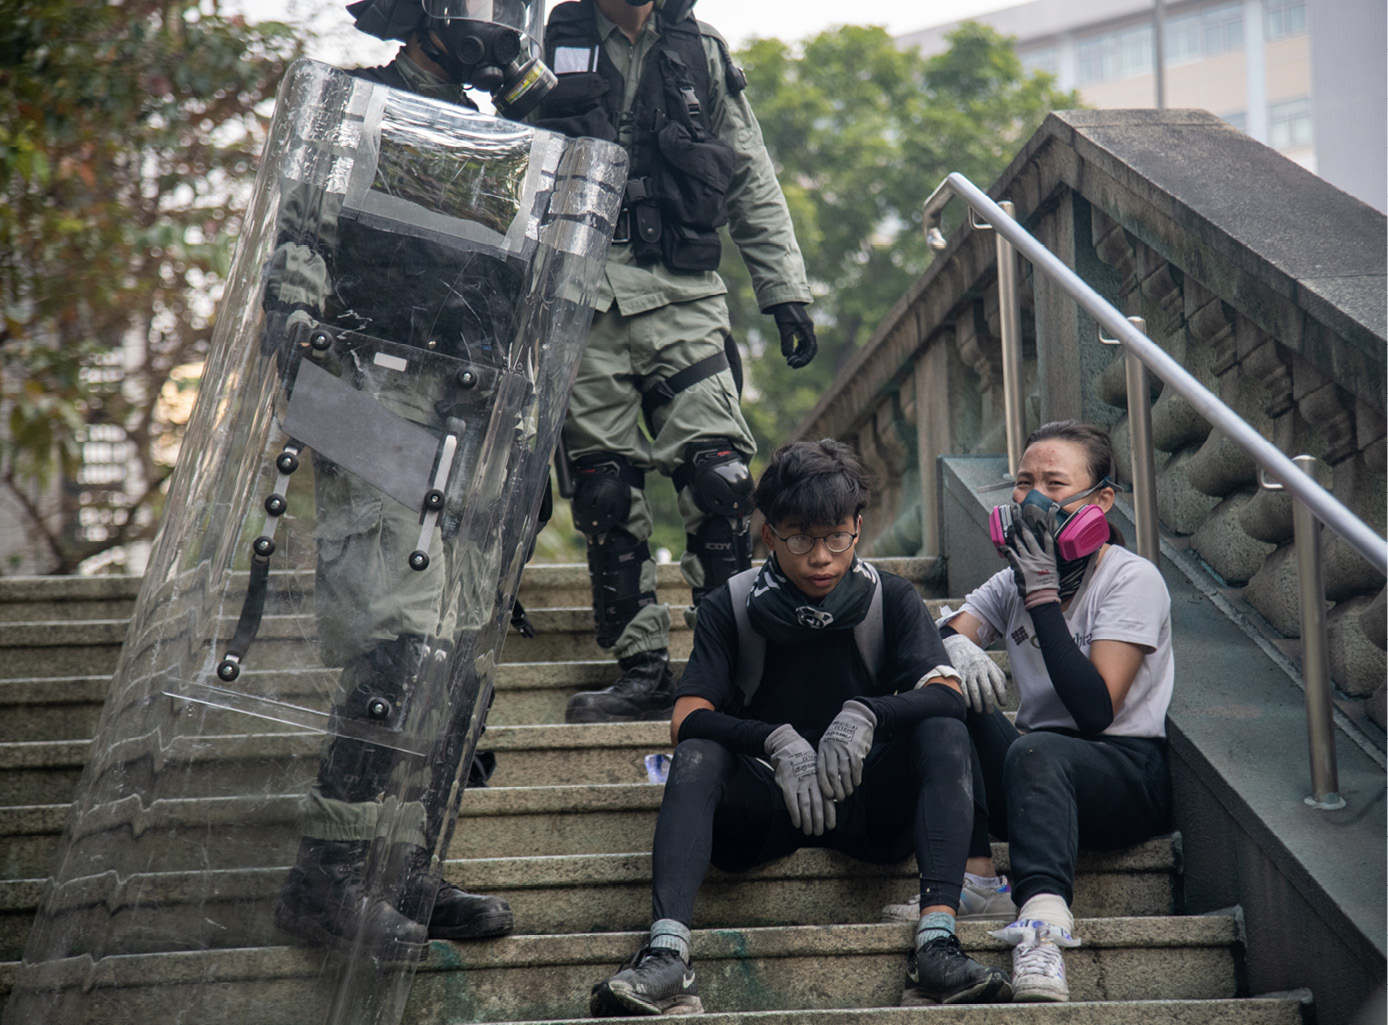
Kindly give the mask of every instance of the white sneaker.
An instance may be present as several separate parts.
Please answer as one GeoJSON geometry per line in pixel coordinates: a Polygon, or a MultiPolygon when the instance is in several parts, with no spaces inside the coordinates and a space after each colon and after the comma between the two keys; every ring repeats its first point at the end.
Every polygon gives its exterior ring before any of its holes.
{"type": "Polygon", "coordinates": [[[1014,1002],[1064,1002],[1070,1000],[1061,948],[1080,947],[1080,942],[1064,929],[1038,920],[1018,920],[999,930],[990,931],[990,935],[1015,944],[1012,957],[1013,967],[1012,981],[1014,1002]]]}
{"type": "MultiPolygon", "coordinates": [[[[985,887],[977,886],[966,877],[961,892],[957,918],[961,920],[988,919],[1015,919],[1017,908],[1012,900],[1010,885],[1005,875],[999,875],[1000,885],[985,887]]],[[[882,919],[889,922],[898,921],[914,923],[919,919],[919,893],[908,902],[884,906],[881,911],[882,919]]]]}
{"type": "Polygon", "coordinates": [[[916,923],[919,918],[919,893],[909,901],[904,903],[886,905],[881,910],[882,921],[890,922],[901,922],[916,923]]]}
{"type": "Polygon", "coordinates": [[[1011,887],[1006,875],[998,875],[996,883],[981,885],[966,877],[962,888],[957,917],[962,920],[973,919],[1002,918],[1011,921],[1017,917],[1017,908],[1012,899],[1011,887]]]}

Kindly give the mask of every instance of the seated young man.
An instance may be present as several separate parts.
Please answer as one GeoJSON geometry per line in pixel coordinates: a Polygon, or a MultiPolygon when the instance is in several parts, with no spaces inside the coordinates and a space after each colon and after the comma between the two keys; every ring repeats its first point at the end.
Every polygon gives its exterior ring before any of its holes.
{"type": "Polygon", "coordinates": [[[967,958],[954,935],[954,925],[973,818],[964,699],[935,627],[910,582],[858,560],[855,550],[869,489],[863,471],[848,446],[827,440],[789,444],[777,451],[757,487],[754,500],[768,522],[761,532],[772,558],[712,591],[699,606],[693,652],[678,689],[671,726],[676,747],[656,827],[653,854],[653,923],[648,941],[624,969],[593,987],[589,1007],[594,1016],[700,1012],[702,1008],[690,962],[694,898],[710,863],[726,871],[744,871],[808,846],[833,848],[870,863],[894,863],[914,850],[921,880],[921,913],[908,963],[907,983],[926,999],[948,1003],[1008,1000],[1011,990],[1006,974],[967,958]]]}

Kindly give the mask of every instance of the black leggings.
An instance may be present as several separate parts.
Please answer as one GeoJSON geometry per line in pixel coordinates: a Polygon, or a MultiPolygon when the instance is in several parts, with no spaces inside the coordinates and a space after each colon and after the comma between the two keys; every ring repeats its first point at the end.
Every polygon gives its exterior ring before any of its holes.
{"type": "Polygon", "coordinates": [[[916,851],[923,905],[958,905],[972,816],[968,734],[958,719],[929,718],[875,744],[866,758],[861,786],[837,807],[837,827],[818,837],[804,835],[792,822],[771,768],[762,761],[736,754],[714,740],[683,740],[675,749],[657,822],[653,854],[653,917],[692,925],[694,898],[710,863],[725,871],[744,871],[806,847],[828,847],[869,863],[892,864],[916,851]]]}
{"type": "Polygon", "coordinates": [[[1078,849],[1111,850],[1138,843],[1170,829],[1171,799],[1166,740],[1157,738],[1099,736],[1091,739],[1043,729],[1022,735],[999,710],[981,715],[970,712],[966,719],[974,750],[974,825],[969,857],[990,856],[989,833],[1009,842],[1013,895],[1019,907],[1036,894],[1058,894],[1071,904],[1078,849]]]}

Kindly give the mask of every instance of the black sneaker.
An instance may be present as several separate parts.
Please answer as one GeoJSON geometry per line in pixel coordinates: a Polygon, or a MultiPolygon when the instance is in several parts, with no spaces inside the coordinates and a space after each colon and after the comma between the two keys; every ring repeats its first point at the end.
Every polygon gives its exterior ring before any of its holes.
{"type": "Polygon", "coordinates": [[[675,1015],[703,1013],[703,1006],[697,992],[695,973],[674,950],[645,947],[623,969],[613,976],[592,986],[589,1005],[590,1015],[596,1017],[670,1014],[675,1015]]]}
{"type": "Polygon", "coordinates": [[[907,980],[908,997],[913,996],[925,1001],[944,1004],[1006,1002],[1011,1001],[1012,989],[1007,974],[1001,970],[983,965],[969,957],[963,952],[957,937],[951,935],[930,940],[918,951],[913,950],[908,957],[907,980]]]}
{"type": "Polygon", "coordinates": [[[659,650],[638,653],[619,660],[622,674],[614,684],[602,690],[580,692],[571,697],[566,707],[565,718],[566,723],[590,723],[658,720],[670,718],[674,703],[674,680],[668,664],[667,651],[659,650]]]}
{"type": "Polygon", "coordinates": [[[509,934],[514,926],[514,917],[509,905],[503,898],[469,893],[445,880],[440,882],[428,925],[428,938],[433,939],[460,940],[493,938],[509,934]]]}

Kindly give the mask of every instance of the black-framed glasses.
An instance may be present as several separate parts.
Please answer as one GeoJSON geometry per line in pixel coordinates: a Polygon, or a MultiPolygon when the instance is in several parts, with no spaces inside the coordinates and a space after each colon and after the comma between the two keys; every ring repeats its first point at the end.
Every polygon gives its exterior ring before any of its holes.
{"type": "Polygon", "coordinates": [[[837,531],[824,535],[812,535],[801,533],[784,537],[768,526],[771,533],[779,540],[786,544],[788,550],[793,554],[799,556],[809,554],[817,542],[822,540],[830,553],[841,554],[847,551],[859,536],[859,532],[837,531]]]}

